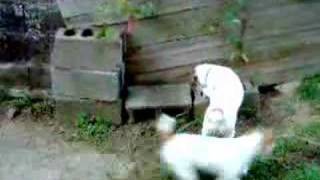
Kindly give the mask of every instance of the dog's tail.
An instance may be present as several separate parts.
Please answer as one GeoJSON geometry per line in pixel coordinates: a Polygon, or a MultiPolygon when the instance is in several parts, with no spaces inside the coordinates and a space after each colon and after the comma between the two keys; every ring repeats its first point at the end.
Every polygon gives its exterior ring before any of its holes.
{"type": "Polygon", "coordinates": [[[164,142],[171,138],[174,135],[176,126],[176,122],[175,118],[171,117],[166,114],[163,113],[159,115],[158,121],[156,127],[157,130],[160,135],[160,138],[162,142],[164,142]]]}

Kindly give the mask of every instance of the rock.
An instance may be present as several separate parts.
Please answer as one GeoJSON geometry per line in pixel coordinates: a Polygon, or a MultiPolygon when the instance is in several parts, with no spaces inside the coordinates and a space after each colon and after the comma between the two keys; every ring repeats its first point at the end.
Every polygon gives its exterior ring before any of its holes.
{"type": "Polygon", "coordinates": [[[17,116],[18,112],[19,111],[15,108],[9,108],[7,112],[7,119],[11,120],[17,116]]]}

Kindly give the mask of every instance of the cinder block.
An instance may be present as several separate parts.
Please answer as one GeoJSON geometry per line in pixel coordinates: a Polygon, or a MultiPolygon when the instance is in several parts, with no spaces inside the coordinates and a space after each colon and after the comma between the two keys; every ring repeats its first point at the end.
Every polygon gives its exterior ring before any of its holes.
{"type": "Polygon", "coordinates": [[[80,113],[88,113],[92,115],[102,117],[110,121],[115,125],[120,125],[122,122],[121,114],[122,110],[122,105],[120,100],[115,101],[111,102],[105,101],[83,100],[64,97],[59,97],[55,96],[56,103],[56,107],[55,116],[57,120],[70,122],[75,123],[80,113]]]}
{"type": "Polygon", "coordinates": [[[89,28],[87,29],[59,29],[56,34],[54,47],[53,51],[51,55],[51,62],[53,66],[58,67],[74,69],[92,70],[105,71],[110,71],[117,70],[122,64],[122,49],[120,40],[113,41],[109,41],[102,39],[96,39],[97,32],[95,29],[89,28]]]}
{"type": "Polygon", "coordinates": [[[85,98],[97,100],[114,101],[119,99],[121,82],[120,81],[120,70],[113,72],[88,71],[80,70],[68,70],[51,67],[52,83],[52,91],[54,95],[61,96],[68,96],[78,98],[85,98]]]}

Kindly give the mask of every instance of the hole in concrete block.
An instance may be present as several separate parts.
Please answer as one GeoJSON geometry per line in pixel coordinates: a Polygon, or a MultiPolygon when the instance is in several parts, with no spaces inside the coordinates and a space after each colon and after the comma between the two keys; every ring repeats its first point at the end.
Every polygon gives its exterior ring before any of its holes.
{"type": "Polygon", "coordinates": [[[67,36],[74,36],[76,34],[76,30],[74,29],[67,29],[66,31],[65,29],[64,35],[67,36]]]}
{"type": "Polygon", "coordinates": [[[94,35],[93,30],[91,29],[84,29],[82,32],[81,36],[84,37],[89,37],[94,35]]]}

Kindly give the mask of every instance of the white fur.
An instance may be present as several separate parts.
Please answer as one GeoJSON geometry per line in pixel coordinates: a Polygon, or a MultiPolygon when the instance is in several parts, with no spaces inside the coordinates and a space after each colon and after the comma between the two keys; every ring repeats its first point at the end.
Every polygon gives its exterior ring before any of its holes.
{"type": "MultiPolygon", "coordinates": [[[[257,155],[262,152],[263,142],[263,133],[256,131],[256,132],[236,138],[220,138],[190,134],[180,134],[172,135],[167,141],[163,142],[160,150],[161,160],[169,166],[179,180],[198,180],[197,170],[201,170],[217,176],[219,180],[240,180],[241,175],[247,174],[250,164],[257,155]]],[[[160,118],[159,122],[164,125],[167,121],[160,118]]],[[[157,130],[162,133],[161,129],[157,130]]]]}
{"type": "Polygon", "coordinates": [[[243,86],[239,77],[233,70],[227,67],[218,65],[208,64],[200,64],[202,65],[197,65],[194,69],[198,82],[202,88],[203,93],[211,100],[205,114],[202,132],[203,135],[208,135],[221,134],[225,137],[234,137],[235,131],[235,126],[238,114],[239,109],[242,103],[244,95],[244,91],[243,86]],[[211,111],[215,109],[221,109],[223,112],[223,117],[216,117],[217,113],[211,111]]]}
{"type": "Polygon", "coordinates": [[[158,123],[156,124],[156,128],[159,132],[167,134],[171,134],[174,133],[175,128],[176,124],[176,120],[173,118],[163,113],[161,114],[160,114],[158,123]]]}

